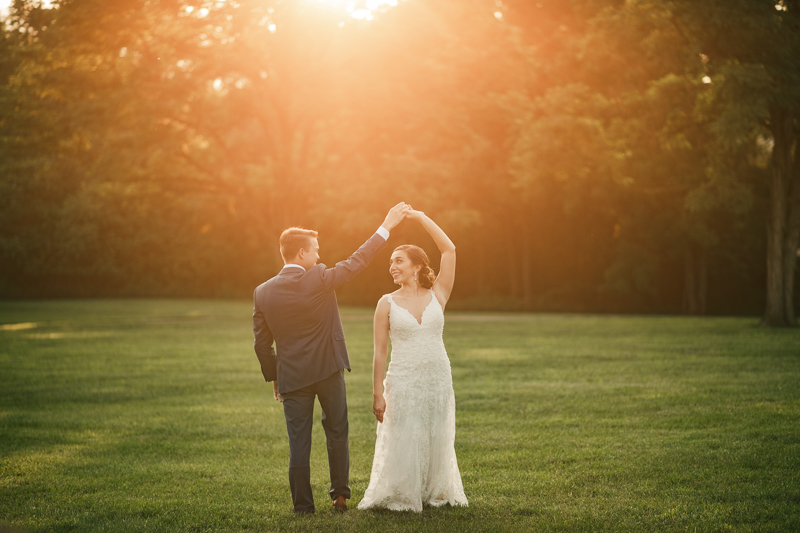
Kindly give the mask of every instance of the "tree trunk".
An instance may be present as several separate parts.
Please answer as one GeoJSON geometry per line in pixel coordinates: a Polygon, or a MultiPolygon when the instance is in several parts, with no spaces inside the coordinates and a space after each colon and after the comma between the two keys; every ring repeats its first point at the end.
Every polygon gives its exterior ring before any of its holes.
{"type": "Polygon", "coordinates": [[[684,272],[683,295],[683,312],[686,314],[694,314],[696,307],[695,295],[696,293],[696,281],[694,263],[694,255],[690,247],[684,252],[684,272]]]}
{"type": "Polygon", "coordinates": [[[769,217],[767,225],[767,297],[765,313],[762,324],[769,327],[796,326],[793,304],[794,272],[796,266],[798,239],[800,232],[800,188],[797,184],[798,179],[797,165],[794,161],[800,154],[795,154],[796,132],[793,115],[782,109],[775,109],[771,115],[770,126],[774,140],[774,145],[771,160],[771,168],[772,174],[769,217]]]}
{"type": "MultiPolygon", "coordinates": [[[[796,319],[794,305],[794,285],[797,260],[800,250],[800,156],[798,152],[800,148],[800,136],[795,135],[795,140],[793,154],[794,160],[791,169],[792,173],[789,185],[789,194],[787,203],[789,211],[783,254],[784,294],[784,305],[787,322],[792,326],[796,325],[796,319]]],[[[793,132],[798,133],[797,128],[793,132]]]]}
{"type": "MultiPolygon", "coordinates": [[[[520,258],[518,251],[519,243],[514,233],[505,231],[507,247],[509,254],[508,268],[509,284],[509,293],[514,298],[519,298],[521,295],[521,285],[520,258]]],[[[508,227],[513,227],[516,221],[512,221],[508,227]]]]}
{"type": "Polygon", "coordinates": [[[522,294],[523,305],[526,310],[530,310],[533,305],[532,283],[531,278],[531,246],[530,221],[528,216],[523,216],[520,247],[521,248],[522,294]]]}
{"type": "Polygon", "coordinates": [[[685,269],[684,279],[683,302],[683,309],[685,314],[702,315],[706,313],[707,305],[707,278],[708,270],[706,249],[696,246],[691,246],[686,250],[684,262],[685,269]]]}

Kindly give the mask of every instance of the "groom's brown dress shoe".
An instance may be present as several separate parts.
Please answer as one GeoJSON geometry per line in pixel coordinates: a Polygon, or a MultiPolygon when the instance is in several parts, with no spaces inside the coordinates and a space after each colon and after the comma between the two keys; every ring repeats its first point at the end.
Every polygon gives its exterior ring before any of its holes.
{"type": "Polygon", "coordinates": [[[340,495],[333,500],[333,507],[335,511],[339,512],[343,512],[347,510],[347,505],[344,496],[340,495]]]}

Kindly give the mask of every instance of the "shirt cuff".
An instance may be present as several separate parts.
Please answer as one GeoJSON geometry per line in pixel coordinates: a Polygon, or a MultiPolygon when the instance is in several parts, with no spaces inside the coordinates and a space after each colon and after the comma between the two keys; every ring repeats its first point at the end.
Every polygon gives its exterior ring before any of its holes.
{"type": "Polygon", "coordinates": [[[386,240],[388,240],[390,234],[389,230],[388,230],[382,226],[381,226],[377,229],[376,233],[378,234],[386,240]]]}

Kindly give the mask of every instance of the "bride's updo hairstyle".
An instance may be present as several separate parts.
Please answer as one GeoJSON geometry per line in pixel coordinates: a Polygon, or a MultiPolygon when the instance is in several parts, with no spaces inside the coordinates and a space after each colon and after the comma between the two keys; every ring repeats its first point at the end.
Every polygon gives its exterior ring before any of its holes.
{"type": "Polygon", "coordinates": [[[412,264],[423,267],[419,270],[418,279],[418,284],[424,288],[431,288],[436,279],[436,275],[433,270],[429,265],[429,258],[423,249],[414,245],[402,245],[397,247],[394,251],[404,251],[412,264]]]}

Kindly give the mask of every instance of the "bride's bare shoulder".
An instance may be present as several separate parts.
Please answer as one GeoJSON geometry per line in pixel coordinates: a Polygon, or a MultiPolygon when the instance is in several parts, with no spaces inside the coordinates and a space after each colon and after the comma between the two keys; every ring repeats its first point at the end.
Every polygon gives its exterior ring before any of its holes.
{"type": "Polygon", "coordinates": [[[377,302],[376,311],[388,310],[390,306],[390,298],[391,294],[383,294],[377,302]]]}
{"type": "Polygon", "coordinates": [[[393,291],[395,292],[385,294],[380,297],[379,302],[380,303],[386,301],[384,302],[389,302],[390,300],[398,297],[398,291],[393,291]]]}

